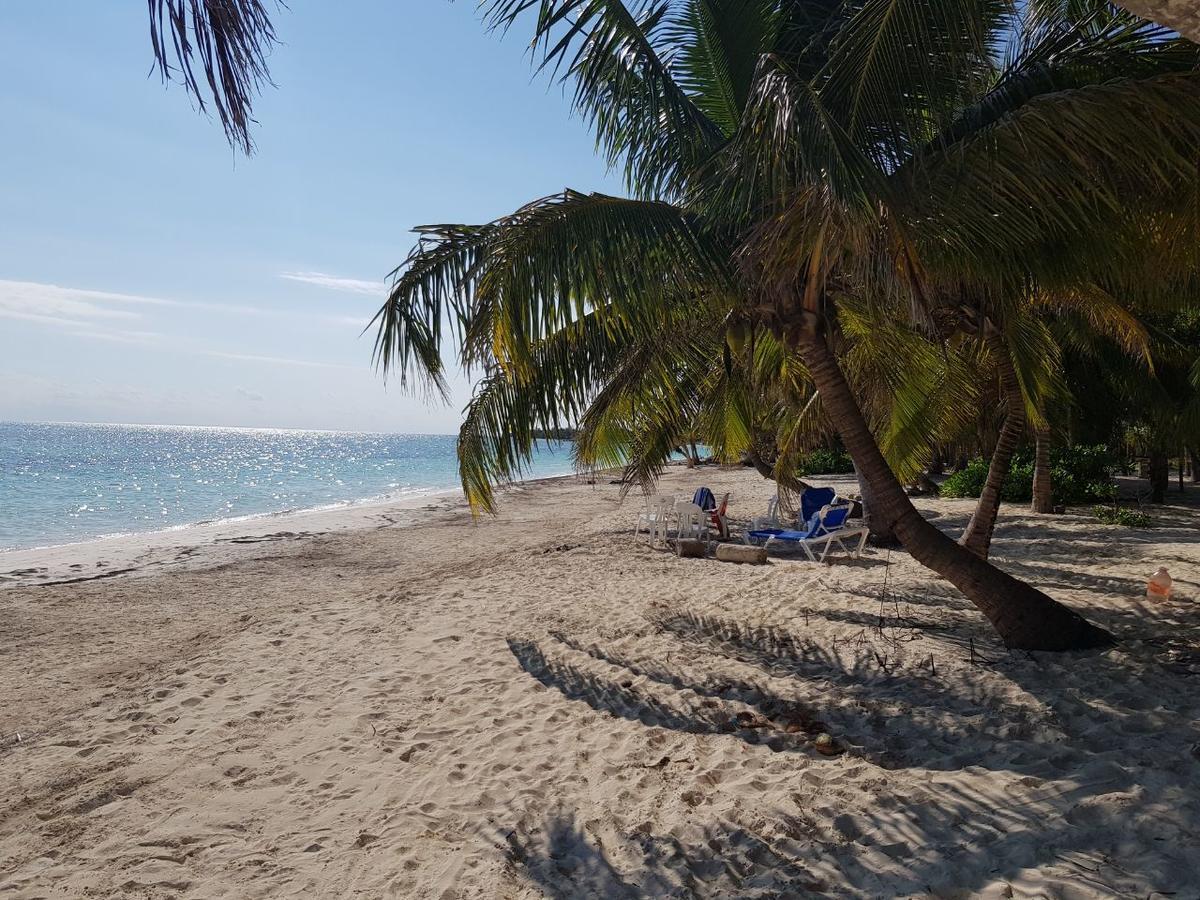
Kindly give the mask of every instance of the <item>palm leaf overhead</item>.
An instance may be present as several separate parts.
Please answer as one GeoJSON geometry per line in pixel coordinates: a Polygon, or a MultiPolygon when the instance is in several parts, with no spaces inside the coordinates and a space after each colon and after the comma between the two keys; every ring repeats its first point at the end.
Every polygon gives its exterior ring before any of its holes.
{"type": "Polygon", "coordinates": [[[263,0],[148,0],[152,48],[158,70],[165,80],[178,80],[203,111],[211,101],[229,141],[249,155],[254,147],[251,131],[254,98],[263,86],[271,83],[266,58],[277,41],[267,5],[263,0]]]}
{"type": "Polygon", "coordinates": [[[1127,262],[1128,235],[1137,228],[1130,215],[1156,197],[1166,206],[1176,202],[1180,194],[1196,195],[1197,175],[1194,148],[1200,140],[1200,74],[1186,73],[1097,85],[1037,97],[974,135],[926,156],[902,192],[912,203],[903,211],[912,230],[921,235],[925,261],[964,270],[976,277],[993,277],[1011,269],[1014,258],[1022,270],[1061,282],[1083,274],[1121,274],[1127,262]],[[1150,160],[1128,152],[1131,145],[1144,148],[1150,160]]]}
{"type": "Polygon", "coordinates": [[[604,325],[592,312],[539,342],[533,350],[530,365],[517,374],[492,365],[478,385],[467,408],[457,447],[460,473],[465,492],[473,510],[495,512],[493,486],[519,479],[533,458],[538,434],[574,425],[585,412],[588,402],[613,371],[627,359],[628,331],[604,325]]]}
{"type": "Polygon", "coordinates": [[[594,310],[603,322],[616,325],[635,320],[652,321],[659,315],[663,298],[681,293],[730,290],[720,243],[697,228],[689,216],[669,204],[569,191],[531,203],[509,216],[481,226],[429,226],[417,230],[422,237],[408,259],[393,274],[388,299],[377,315],[376,363],[386,372],[396,370],[402,385],[441,377],[442,361],[436,352],[448,330],[456,336],[460,362],[469,370],[496,362],[512,368],[530,364],[533,345],[594,310]]]}
{"type": "Polygon", "coordinates": [[[931,340],[906,324],[902,315],[860,298],[845,298],[838,306],[838,328],[846,343],[845,365],[867,412],[889,464],[903,481],[914,481],[927,464],[935,446],[953,442],[973,424],[979,398],[979,353],[975,342],[940,342],[931,340]]]}
{"type": "Polygon", "coordinates": [[[678,49],[675,66],[677,83],[693,98],[696,105],[726,138],[738,128],[749,96],[760,57],[776,48],[785,24],[785,14],[776,0],[688,0],[668,25],[667,35],[678,49]]]}
{"type": "Polygon", "coordinates": [[[950,118],[988,77],[999,36],[1012,27],[1012,6],[1005,0],[961,0],[955,3],[938,0],[866,0],[845,4],[848,13],[831,47],[820,88],[826,107],[837,112],[838,119],[859,145],[870,153],[882,169],[889,170],[909,155],[911,147],[920,145],[940,123],[950,118]]]}
{"type": "Polygon", "coordinates": [[[1029,310],[1049,320],[1052,327],[1060,323],[1072,328],[1074,336],[1085,332],[1088,336],[1109,340],[1131,357],[1140,360],[1152,371],[1153,367],[1153,352],[1150,335],[1145,325],[1127,305],[1120,302],[1110,293],[1094,285],[1082,284],[1069,291],[1053,292],[1034,292],[1028,299],[1029,310]]]}
{"type": "Polygon", "coordinates": [[[687,169],[703,160],[722,139],[722,132],[678,82],[669,62],[674,49],[664,40],[670,4],[663,2],[643,2],[629,6],[619,0],[495,0],[485,5],[485,20],[493,27],[507,30],[523,13],[536,8],[536,21],[531,45],[539,65],[574,81],[574,104],[592,126],[610,164],[623,166],[630,190],[641,197],[675,193],[685,181],[687,169]]]}

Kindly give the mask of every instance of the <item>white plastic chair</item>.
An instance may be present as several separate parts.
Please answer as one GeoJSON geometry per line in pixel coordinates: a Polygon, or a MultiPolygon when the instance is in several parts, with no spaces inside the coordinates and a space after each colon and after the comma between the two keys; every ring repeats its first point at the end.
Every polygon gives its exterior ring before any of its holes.
{"type": "Polygon", "coordinates": [[[754,531],[769,528],[777,528],[782,526],[779,517],[779,503],[778,494],[769,499],[767,513],[765,516],[754,517],[751,521],[748,531],[754,531]]]}
{"type": "Polygon", "coordinates": [[[673,500],[670,496],[660,495],[654,495],[646,498],[647,505],[639,514],[634,531],[634,537],[644,527],[648,532],[651,545],[657,544],[660,539],[665,543],[669,526],[673,511],[673,500]]]}
{"type": "Polygon", "coordinates": [[[674,505],[674,514],[677,521],[677,537],[681,539],[690,538],[707,538],[708,532],[708,514],[698,505],[688,500],[677,500],[674,505]]]}

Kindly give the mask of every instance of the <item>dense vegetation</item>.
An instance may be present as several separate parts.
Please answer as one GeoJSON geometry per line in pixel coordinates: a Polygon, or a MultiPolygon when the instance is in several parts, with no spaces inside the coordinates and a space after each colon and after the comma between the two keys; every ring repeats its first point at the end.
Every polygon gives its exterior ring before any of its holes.
{"type": "Polygon", "coordinates": [[[807,475],[828,474],[845,474],[854,472],[852,459],[841,448],[819,448],[802,455],[798,461],[798,475],[802,477],[807,475]]]}
{"type": "MultiPolygon", "coordinates": [[[[1080,504],[1113,499],[1116,489],[1113,476],[1121,464],[1106,446],[1074,446],[1052,450],[1050,454],[1054,505],[1080,504]]],[[[1005,502],[1030,503],[1033,492],[1034,456],[1032,448],[1024,447],[1017,451],[1003,483],[1001,498],[1005,502]]],[[[980,458],[974,458],[965,467],[950,475],[940,486],[941,496],[979,498],[988,474],[988,462],[980,458]]]]}

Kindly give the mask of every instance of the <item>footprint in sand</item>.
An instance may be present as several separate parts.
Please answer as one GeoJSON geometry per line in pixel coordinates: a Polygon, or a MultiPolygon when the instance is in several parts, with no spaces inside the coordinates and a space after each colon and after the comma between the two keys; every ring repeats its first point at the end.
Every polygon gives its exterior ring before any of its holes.
{"type": "Polygon", "coordinates": [[[412,745],[398,756],[398,759],[403,762],[411,762],[414,755],[418,754],[429,746],[429,743],[419,742],[412,745]]]}

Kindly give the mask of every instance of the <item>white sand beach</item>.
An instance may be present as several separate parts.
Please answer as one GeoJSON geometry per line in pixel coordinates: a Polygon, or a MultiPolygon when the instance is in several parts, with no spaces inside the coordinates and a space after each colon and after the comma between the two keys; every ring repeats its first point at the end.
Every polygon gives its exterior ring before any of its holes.
{"type": "MultiPolygon", "coordinates": [[[[995,561],[1115,631],[1122,640],[1112,651],[1073,654],[1005,653],[983,618],[952,589],[898,551],[868,550],[860,561],[822,565],[778,557],[765,568],[677,558],[630,538],[638,500],[619,505],[617,486],[569,479],[519,487],[504,498],[500,517],[473,524],[463,504],[443,498],[414,509],[375,508],[229,526],[218,533],[193,530],[0,556],[0,898],[513,897],[1200,897],[1200,516],[1194,507],[1165,507],[1152,531],[1103,526],[1086,514],[1042,517],[1005,505],[994,544],[995,561]],[[1175,575],[1175,598],[1153,605],[1142,598],[1146,576],[1161,564],[1175,575]],[[845,750],[825,757],[812,744],[824,730],[845,750]]],[[[731,514],[744,519],[763,510],[773,486],[746,469],[671,469],[661,488],[687,494],[702,483],[732,493],[731,514]]],[[[971,502],[918,499],[921,512],[957,534],[971,502]]]]}

